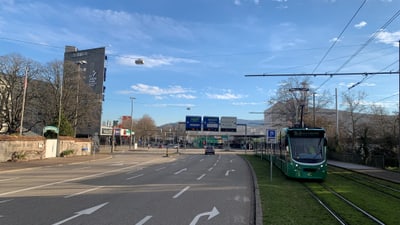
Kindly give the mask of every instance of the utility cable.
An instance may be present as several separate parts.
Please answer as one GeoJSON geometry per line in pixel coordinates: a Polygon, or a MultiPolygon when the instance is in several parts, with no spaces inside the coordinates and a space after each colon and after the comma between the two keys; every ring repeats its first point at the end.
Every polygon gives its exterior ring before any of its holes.
{"type": "Polygon", "coordinates": [[[367,46],[386,28],[388,26],[400,15],[400,10],[398,10],[384,25],[367,40],[352,56],[341,66],[336,70],[336,74],[337,73],[340,71],[352,60],[367,46]]]}
{"type": "MultiPolygon", "coordinates": [[[[359,12],[363,7],[365,4],[367,0],[364,0],[360,6],[345,26],[339,35],[336,39],[332,44],[325,54],[314,69],[313,69],[312,73],[316,73],[315,72],[322,63],[333,48],[340,39],[341,38],[343,34],[347,29],[359,12]]],[[[320,88],[332,78],[332,76],[331,76],[328,78],[316,89],[313,91],[315,92],[320,88]]]]}
{"type": "Polygon", "coordinates": [[[365,4],[367,0],[364,0],[363,2],[351,18],[345,26],[339,35],[334,41],[330,47],[322,58],[317,65],[313,70],[312,72],[313,74],[325,59],[330,52],[336,44],[339,41],[343,34],[347,29],[359,12],[365,4]]]}

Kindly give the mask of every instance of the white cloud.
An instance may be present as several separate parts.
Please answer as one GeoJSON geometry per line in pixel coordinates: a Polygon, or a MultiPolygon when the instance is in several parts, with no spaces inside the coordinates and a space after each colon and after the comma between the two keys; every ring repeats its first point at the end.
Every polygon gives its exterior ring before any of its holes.
{"type": "Polygon", "coordinates": [[[331,42],[339,42],[342,40],[336,37],[333,38],[328,41],[331,42]]]}
{"type": "Polygon", "coordinates": [[[156,107],[162,108],[171,107],[183,107],[187,109],[187,110],[191,110],[189,109],[195,107],[195,105],[191,104],[175,104],[171,103],[173,104],[150,104],[145,106],[156,107]]]}
{"type": "MultiPolygon", "coordinates": [[[[235,0],[233,1],[234,5],[237,5],[238,6],[242,4],[242,1],[247,1],[245,0],[235,0]]],[[[251,0],[253,1],[255,5],[259,5],[260,1],[261,0],[251,0]]],[[[248,1],[250,0],[246,0],[248,1]]]]}
{"type": "Polygon", "coordinates": [[[195,99],[196,97],[196,96],[188,94],[177,94],[172,96],[176,98],[187,99],[195,99]]]}
{"type": "Polygon", "coordinates": [[[166,88],[161,88],[157,86],[153,86],[145,84],[140,83],[132,86],[131,87],[134,93],[140,94],[144,94],[153,96],[158,100],[164,99],[168,97],[184,99],[194,99],[197,97],[195,96],[187,93],[193,92],[192,90],[184,88],[178,85],[170,86],[166,88]]]}
{"type": "Polygon", "coordinates": [[[222,94],[210,94],[208,93],[206,94],[208,98],[213,99],[226,100],[239,99],[244,97],[243,95],[237,94],[232,93],[231,90],[226,90],[228,91],[224,91],[226,92],[222,94]]]}
{"type": "Polygon", "coordinates": [[[163,56],[162,55],[158,56],[150,56],[130,55],[125,55],[121,56],[117,56],[117,63],[122,65],[131,66],[139,66],[151,68],[155,67],[172,65],[176,63],[198,63],[198,61],[190,59],[179,58],[163,56]],[[144,64],[140,65],[136,65],[135,61],[138,59],[142,59],[144,63],[144,64]]]}
{"type": "Polygon", "coordinates": [[[236,102],[232,103],[232,105],[241,106],[256,105],[264,105],[267,103],[263,102],[236,102]]]}
{"type": "Polygon", "coordinates": [[[379,42],[386,44],[390,44],[394,46],[398,46],[398,43],[397,43],[400,38],[400,31],[392,32],[388,32],[384,30],[379,30],[381,31],[378,31],[376,38],[378,41],[379,42]]]}
{"type": "Polygon", "coordinates": [[[359,23],[354,25],[355,28],[360,29],[366,26],[368,24],[366,23],[368,22],[362,21],[359,23]]]}

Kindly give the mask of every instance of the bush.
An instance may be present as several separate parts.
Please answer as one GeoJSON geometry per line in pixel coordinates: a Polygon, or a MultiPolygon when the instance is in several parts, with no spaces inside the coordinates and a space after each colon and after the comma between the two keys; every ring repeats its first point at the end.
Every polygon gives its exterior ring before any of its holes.
{"type": "Polygon", "coordinates": [[[62,152],[61,152],[60,156],[63,157],[65,157],[69,155],[73,155],[74,154],[74,150],[73,150],[69,149],[71,150],[66,150],[62,152]]]}
{"type": "Polygon", "coordinates": [[[13,161],[24,160],[26,158],[26,154],[23,152],[13,152],[11,156],[11,161],[13,161]]]}

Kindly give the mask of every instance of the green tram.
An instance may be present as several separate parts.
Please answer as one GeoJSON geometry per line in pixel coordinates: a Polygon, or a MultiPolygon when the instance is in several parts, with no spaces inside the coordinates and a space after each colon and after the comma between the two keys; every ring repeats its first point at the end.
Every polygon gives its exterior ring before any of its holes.
{"type": "Polygon", "coordinates": [[[327,174],[327,161],[326,156],[327,142],[325,136],[325,130],[321,128],[283,128],[279,135],[279,152],[275,150],[273,157],[274,164],[287,176],[292,178],[307,179],[315,179],[324,180],[327,174]]]}

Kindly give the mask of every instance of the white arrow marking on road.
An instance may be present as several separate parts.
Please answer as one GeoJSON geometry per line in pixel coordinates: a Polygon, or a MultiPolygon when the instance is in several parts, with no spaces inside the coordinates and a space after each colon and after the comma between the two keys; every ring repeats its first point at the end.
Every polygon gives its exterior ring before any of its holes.
{"type": "Polygon", "coordinates": [[[107,202],[102,204],[86,209],[85,209],[75,213],[75,215],[58,222],[53,224],[54,225],[59,225],[69,221],[80,216],[85,215],[89,215],[93,213],[104,206],[108,204],[110,202],[107,202]]]}
{"type": "Polygon", "coordinates": [[[225,176],[228,176],[230,172],[234,172],[236,170],[233,169],[231,170],[227,170],[225,174],[225,176]]]}
{"type": "Polygon", "coordinates": [[[136,225],[143,225],[149,220],[153,217],[151,216],[147,216],[142,219],[142,220],[135,224],[136,225]]]}
{"type": "Polygon", "coordinates": [[[196,225],[200,218],[200,217],[204,216],[208,216],[208,220],[209,220],[218,215],[219,213],[220,212],[216,209],[215,205],[212,210],[213,211],[201,213],[196,216],[192,221],[190,224],[191,225],[196,225]]]}
{"type": "Polygon", "coordinates": [[[174,173],[176,175],[181,173],[188,170],[186,169],[188,168],[183,168],[185,169],[182,169],[174,173]]]}

